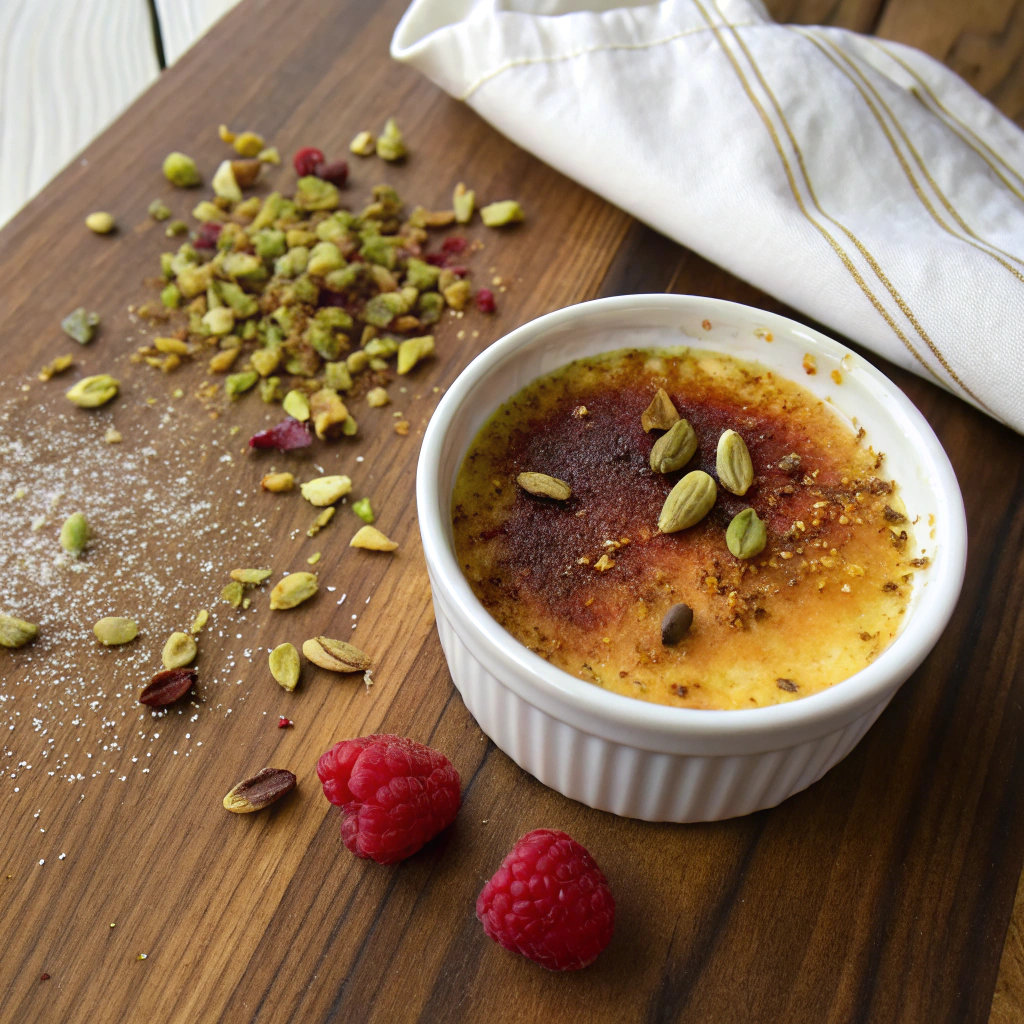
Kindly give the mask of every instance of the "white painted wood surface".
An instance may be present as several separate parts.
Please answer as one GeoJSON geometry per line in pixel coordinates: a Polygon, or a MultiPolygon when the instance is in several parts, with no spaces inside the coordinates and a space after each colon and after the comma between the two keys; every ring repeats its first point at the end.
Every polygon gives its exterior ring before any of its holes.
{"type": "Polygon", "coordinates": [[[161,27],[166,64],[170,66],[176,62],[184,52],[218,20],[237,4],[240,0],[155,0],[161,27]]]}
{"type": "MultiPolygon", "coordinates": [[[[8,220],[157,78],[160,72],[148,0],[0,0],[0,226],[8,220]]],[[[203,34],[239,0],[156,0],[167,65],[174,63],[203,34]]]]}

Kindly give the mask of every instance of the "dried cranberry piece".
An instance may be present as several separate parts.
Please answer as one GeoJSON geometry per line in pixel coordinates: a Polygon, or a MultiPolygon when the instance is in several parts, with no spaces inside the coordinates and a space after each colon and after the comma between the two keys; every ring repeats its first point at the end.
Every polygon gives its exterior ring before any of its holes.
{"type": "Polygon", "coordinates": [[[428,253],[423,257],[426,263],[434,266],[443,267],[446,265],[447,259],[446,255],[442,253],[428,253]]]}
{"type": "Polygon", "coordinates": [[[468,244],[468,239],[463,236],[456,236],[446,237],[442,243],[442,252],[449,254],[458,254],[464,251],[468,244]]]}
{"type": "Polygon", "coordinates": [[[477,307],[480,312],[487,313],[494,313],[496,310],[495,298],[493,293],[490,289],[482,288],[476,292],[475,298],[477,307]]]}
{"type": "Polygon", "coordinates": [[[325,162],[318,164],[313,172],[317,177],[330,182],[340,187],[346,184],[349,172],[348,162],[344,160],[335,160],[337,161],[325,162]]]}
{"type": "Polygon", "coordinates": [[[288,451],[307,447],[312,444],[312,438],[308,429],[302,422],[290,417],[272,427],[256,433],[249,439],[249,447],[256,449],[275,449],[281,451],[288,451]]]}
{"type": "Polygon", "coordinates": [[[293,726],[293,721],[288,718],[284,716],[280,716],[278,722],[278,728],[282,729],[287,728],[293,726]]]}
{"type": "Polygon", "coordinates": [[[293,165],[298,175],[303,177],[315,174],[318,166],[324,163],[324,153],[315,147],[302,147],[293,155],[293,165]]]}
{"type": "Polygon", "coordinates": [[[461,278],[465,277],[469,272],[468,268],[462,265],[458,265],[449,268],[456,277],[461,278]]]}
{"type": "Polygon", "coordinates": [[[194,243],[194,247],[200,249],[215,249],[222,229],[221,223],[211,222],[203,222],[196,233],[194,243]]]}

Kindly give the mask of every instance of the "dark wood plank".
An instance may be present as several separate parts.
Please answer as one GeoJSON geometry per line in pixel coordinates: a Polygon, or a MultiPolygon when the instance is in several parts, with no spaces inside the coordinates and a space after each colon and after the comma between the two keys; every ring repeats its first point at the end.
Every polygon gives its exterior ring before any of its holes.
{"type": "MultiPolygon", "coordinates": [[[[519,770],[484,738],[452,688],[433,626],[411,495],[416,449],[437,394],[481,347],[532,316],[593,295],[664,289],[712,294],[786,312],[774,301],[629,219],[526,155],[385,53],[402,1],[335,4],[247,0],[0,234],[0,335],[3,431],[53,430],[49,463],[60,463],[72,426],[84,423],[83,461],[107,459],[96,440],[107,417],[125,433],[124,458],[156,438],[160,459],[182,442],[208,480],[211,521],[256,517],[266,524],[201,541],[217,571],[186,580],[183,593],[212,603],[233,560],[261,555],[277,569],[300,569],[311,550],[323,550],[321,569],[350,595],[340,608],[327,594],[283,619],[260,599],[246,616],[223,612],[202,643],[202,713],[188,759],[167,753],[168,739],[183,751],[187,717],[142,721],[104,755],[118,772],[96,779],[74,747],[95,751],[103,732],[95,715],[58,737],[75,785],[33,769],[0,780],[6,827],[0,837],[1,1021],[40,1021],[617,1021],[970,1022],[986,1020],[1024,850],[1023,795],[1022,439],[920,379],[882,364],[933,422],[965,486],[971,541],[968,581],[956,617],[932,655],[855,752],[816,786],[776,809],[732,822],[681,827],[624,821],[562,799],[519,770]],[[364,438],[317,455],[324,465],[351,473],[401,547],[392,560],[346,549],[355,521],[342,517],[311,543],[300,534],[311,518],[304,505],[257,493],[268,460],[229,455],[268,414],[253,397],[212,418],[193,397],[201,366],[164,378],[126,362],[144,332],[125,312],[166,240],[144,216],[166,150],[191,150],[208,172],[222,155],[215,124],[257,127],[286,153],[303,143],[338,151],[356,131],[394,112],[404,124],[413,154],[405,168],[355,162],[356,196],[383,177],[412,200],[440,205],[463,177],[489,196],[517,195],[531,214],[524,228],[499,237],[474,227],[488,246],[475,261],[478,279],[498,272],[508,284],[498,316],[451,322],[439,337],[439,355],[386,410],[355,409],[364,438]],[[551,976],[485,940],[472,912],[476,893],[517,836],[541,824],[568,829],[591,849],[610,878],[620,906],[616,940],[594,968],[573,976],[551,976]],[[337,738],[383,729],[430,741],[451,754],[465,782],[465,807],[452,831],[402,866],[387,869],[349,857],[312,772],[318,754],[337,738]],[[63,424],[62,384],[39,385],[33,373],[66,347],[54,326],[62,313],[82,301],[104,313],[102,337],[78,355],[83,368],[120,374],[126,390],[110,415],[63,424]],[[258,655],[249,668],[238,649],[318,633],[350,634],[379,661],[372,690],[309,670],[295,695],[279,692],[258,655]],[[270,762],[296,770],[300,791],[274,811],[246,820],[225,815],[218,802],[233,781],[270,762]],[[108,206],[125,226],[115,240],[87,236],[81,216],[108,206]],[[407,412],[414,431],[401,439],[389,427],[393,408],[407,412]],[[231,715],[212,710],[241,675],[231,715]],[[145,778],[130,758],[156,752],[145,778]],[[176,408],[164,435],[155,426],[167,405],[176,408]],[[272,726],[283,712],[298,723],[286,732],[272,726]]],[[[114,473],[97,483],[137,514],[144,535],[112,539],[89,556],[97,574],[117,568],[127,546],[149,538],[153,548],[137,565],[172,566],[179,533],[114,473]]],[[[133,714],[137,660],[95,656],[71,639],[72,661],[103,683],[107,714],[133,714]]],[[[20,732],[32,714],[45,641],[29,660],[0,651],[0,673],[22,719],[7,747],[34,754],[20,732]]],[[[129,576],[123,598],[144,620],[140,649],[153,655],[182,614],[129,576]]],[[[46,614],[44,588],[25,611],[46,614]]]]}

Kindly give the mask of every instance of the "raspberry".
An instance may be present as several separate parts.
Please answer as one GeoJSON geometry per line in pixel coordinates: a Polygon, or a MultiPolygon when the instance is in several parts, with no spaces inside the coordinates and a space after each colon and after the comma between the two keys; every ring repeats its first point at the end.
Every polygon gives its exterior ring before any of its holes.
{"type": "Polygon", "coordinates": [[[381,864],[391,864],[409,857],[455,820],[461,802],[459,774],[445,756],[438,751],[407,738],[393,735],[374,735],[340,742],[322,755],[317,764],[317,774],[322,784],[325,797],[343,810],[341,833],[346,847],[358,857],[370,858],[381,864]]]}
{"type": "Polygon", "coordinates": [[[495,297],[493,293],[490,289],[482,288],[477,291],[475,298],[478,310],[484,313],[494,313],[496,309],[495,297]]]}
{"type": "Polygon", "coordinates": [[[520,953],[551,971],[579,970],[591,964],[611,941],[614,924],[615,902],[605,878],[588,851],[563,831],[539,828],[521,837],[477,898],[476,914],[488,936],[506,948],[520,953]]]}
{"type": "Polygon", "coordinates": [[[312,147],[302,147],[293,155],[293,165],[297,174],[301,177],[313,175],[317,166],[324,163],[324,154],[319,149],[312,147]]]}

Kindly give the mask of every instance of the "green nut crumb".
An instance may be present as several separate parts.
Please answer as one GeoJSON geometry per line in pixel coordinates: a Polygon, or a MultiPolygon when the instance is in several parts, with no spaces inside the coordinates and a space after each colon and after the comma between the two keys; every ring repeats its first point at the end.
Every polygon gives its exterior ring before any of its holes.
{"type": "Polygon", "coordinates": [[[104,405],[111,400],[118,394],[119,382],[105,373],[83,378],[65,393],[66,397],[80,408],[97,408],[104,405]]]}
{"type": "Polygon", "coordinates": [[[138,626],[133,620],[121,617],[106,617],[95,623],[93,630],[97,639],[106,646],[112,646],[125,644],[135,639],[138,633],[138,626]]]}
{"type": "Polygon", "coordinates": [[[31,642],[38,635],[38,627],[34,624],[22,619],[2,613],[0,613],[0,646],[7,648],[19,648],[31,642]]]}
{"type": "Polygon", "coordinates": [[[113,216],[106,212],[95,212],[85,217],[85,223],[88,229],[97,234],[109,234],[115,229],[115,221],[113,216]]]}
{"type": "Polygon", "coordinates": [[[317,593],[318,587],[317,577],[313,573],[303,572],[296,572],[285,577],[272,589],[270,597],[270,609],[275,610],[284,610],[293,608],[311,598],[317,593]]]}
{"type": "Polygon", "coordinates": [[[343,422],[341,429],[342,434],[349,437],[357,435],[358,429],[358,425],[356,420],[349,414],[343,422]]]}
{"type": "Polygon", "coordinates": [[[230,572],[231,579],[246,585],[258,585],[262,583],[272,575],[272,570],[252,569],[235,569],[230,572]]]}
{"type": "Polygon", "coordinates": [[[240,582],[234,581],[225,586],[222,590],[220,596],[222,600],[235,608],[239,607],[242,601],[244,594],[244,590],[243,586],[240,582]]]}
{"type": "Polygon", "coordinates": [[[282,405],[284,411],[289,415],[302,422],[309,420],[310,416],[310,407],[308,397],[304,392],[292,389],[285,396],[282,405]]]}
{"type": "Polygon", "coordinates": [[[498,227],[523,221],[526,217],[518,201],[512,200],[494,202],[480,209],[480,213],[483,223],[489,227],[498,227]]]}
{"type": "Polygon", "coordinates": [[[307,537],[311,538],[317,535],[331,520],[335,516],[336,509],[333,505],[325,508],[316,518],[307,531],[307,537]]]}
{"type": "Polygon", "coordinates": [[[190,633],[197,636],[204,629],[209,619],[209,612],[205,609],[200,609],[190,627],[190,633]]]}
{"type": "Polygon", "coordinates": [[[169,222],[165,229],[165,237],[176,237],[188,233],[188,223],[180,219],[176,219],[169,222]]]}
{"type": "Polygon", "coordinates": [[[155,199],[149,205],[147,211],[149,216],[153,219],[159,222],[167,220],[172,216],[172,212],[165,202],[161,199],[155,199]]]}
{"type": "Polygon", "coordinates": [[[269,665],[272,676],[282,688],[290,692],[294,691],[299,681],[301,665],[297,649],[290,643],[284,643],[271,650],[269,657],[269,665]]]}
{"type": "Polygon", "coordinates": [[[453,195],[453,207],[457,223],[466,224],[471,221],[475,205],[475,192],[466,188],[467,187],[461,181],[456,185],[453,195]]]}
{"type": "Polygon", "coordinates": [[[381,135],[376,142],[376,152],[378,156],[387,161],[392,162],[400,160],[406,156],[407,152],[402,134],[394,118],[388,119],[381,135]]]}
{"type": "Polygon", "coordinates": [[[259,374],[255,371],[244,371],[227,376],[225,380],[224,389],[229,398],[233,399],[237,398],[255,386],[259,380],[259,374]]]}
{"type": "Polygon", "coordinates": [[[358,500],[352,504],[352,511],[367,524],[371,524],[376,520],[373,512],[369,498],[364,498],[358,500]]]}
{"type": "Polygon", "coordinates": [[[176,309],[180,307],[182,302],[182,296],[179,288],[174,282],[170,282],[160,291],[160,298],[163,305],[167,308],[172,309],[176,309]]]}
{"type": "Polygon", "coordinates": [[[87,344],[94,338],[96,329],[100,323],[100,318],[97,313],[88,311],[83,307],[79,307],[66,316],[61,322],[61,327],[66,334],[81,344],[87,344]]]}
{"type": "Polygon", "coordinates": [[[403,375],[412,370],[419,361],[435,353],[435,344],[433,335],[407,339],[400,344],[398,349],[397,370],[398,374],[403,375]]]}
{"type": "Polygon", "coordinates": [[[195,161],[186,155],[177,151],[169,153],[163,163],[163,172],[168,181],[176,187],[187,188],[198,186],[201,180],[195,161]]]}
{"type": "Polygon", "coordinates": [[[63,549],[70,554],[77,555],[84,551],[90,538],[90,530],[85,516],[79,512],[75,512],[63,524],[60,534],[60,542],[63,549]]]}
{"type": "Polygon", "coordinates": [[[374,152],[376,141],[372,133],[366,130],[362,130],[356,135],[349,144],[349,148],[352,153],[362,156],[369,156],[374,152]]]}

